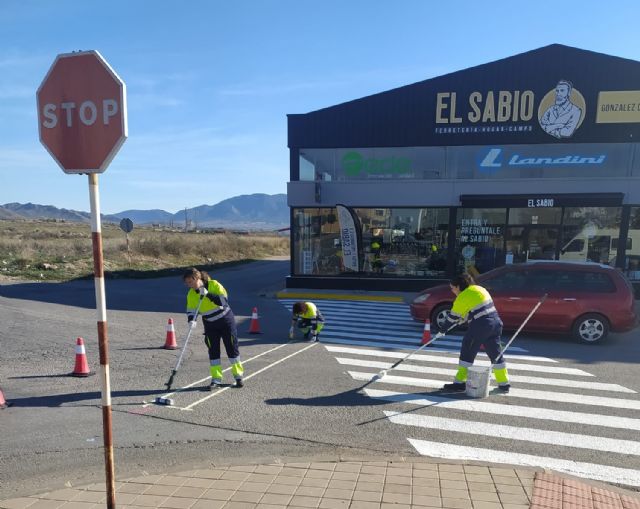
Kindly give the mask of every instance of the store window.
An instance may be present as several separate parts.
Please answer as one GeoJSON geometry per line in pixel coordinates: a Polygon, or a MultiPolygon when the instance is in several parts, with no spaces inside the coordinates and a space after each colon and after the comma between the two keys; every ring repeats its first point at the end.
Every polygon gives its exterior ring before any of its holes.
{"type": "Polygon", "coordinates": [[[465,271],[472,275],[478,275],[504,264],[505,256],[503,251],[504,239],[504,226],[506,222],[506,208],[491,209],[487,208],[459,208],[457,211],[456,236],[457,273],[465,271]]]}
{"type": "Polygon", "coordinates": [[[447,208],[413,208],[365,209],[359,208],[356,212],[361,221],[364,259],[363,270],[372,275],[387,277],[405,277],[409,276],[426,277],[445,277],[448,246],[448,223],[449,213],[447,208]]]}
{"type": "MultiPolygon", "coordinates": [[[[632,207],[630,214],[630,221],[626,248],[625,271],[630,280],[636,281],[640,281],[640,207],[632,207]]],[[[613,246],[617,245],[618,240],[616,238],[613,246]]]]}
{"type": "Polygon", "coordinates": [[[559,255],[559,259],[565,261],[587,261],[615,265],[621,218],[621,207],[566,207],[564,211],[561,246],[559,255]]]}
{"type": "Polygon", "coordinates": [[[294,250],[294,274],[299,275],[327,275],[338,274],[342,272],[341,263],[340,241],[339,226],[335,208],[308,208],[306,209],[294,209],[293,228],[294,250]]]}
{"type": "MultiPolygon", "coordinates": [[[[354,208],[360,230],[359,263],[359,274],[380,277],[446,277],[448,223],[449,213],[447,208],[432,208],[428,209],[414,208],[354,208]]],[[[353,271],[345,270],[342,260],[340,226],[336,208],[294,209],[294,274],[299,275],[354,275],[353,271]]]]}

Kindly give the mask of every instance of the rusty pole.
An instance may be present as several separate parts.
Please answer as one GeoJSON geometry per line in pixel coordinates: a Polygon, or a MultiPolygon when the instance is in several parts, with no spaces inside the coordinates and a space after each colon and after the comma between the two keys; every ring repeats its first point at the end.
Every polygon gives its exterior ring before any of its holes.
{"type": "Polygon", "coordinates": [[[100,373],[102,393],[103,440],[104,444],[105,464],[107,509],[115,509],[115,473],[113,449],[111,399],[109,367],[108,344],[106,306],[101,228],[100,207],[98,184],[98,175],[94,173],[89,173],[89,185],[91,208],[91,219],[95,290],[100,364],[100,373]]]}

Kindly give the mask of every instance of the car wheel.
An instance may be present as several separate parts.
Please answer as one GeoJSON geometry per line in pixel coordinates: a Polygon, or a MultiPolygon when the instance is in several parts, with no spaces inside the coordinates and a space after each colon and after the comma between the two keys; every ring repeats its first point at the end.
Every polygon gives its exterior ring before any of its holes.
{"type": "Polygon", "coordinates": [[[432,327],[436,332],[445,332],[444,326],[447,319],[448,313],[451,309],[452,305],[450,304],[441,304],[436,307],[433,311],[430,318],[432,327]]]}
{"type": "Polygon", "coordinates": [[[609,322],[605,317],[599,314],[592,313],[581,316],[574,322],[573,329],[573,335],[581,343],[593,344],[605,340],[609,332],[609,322]]]}

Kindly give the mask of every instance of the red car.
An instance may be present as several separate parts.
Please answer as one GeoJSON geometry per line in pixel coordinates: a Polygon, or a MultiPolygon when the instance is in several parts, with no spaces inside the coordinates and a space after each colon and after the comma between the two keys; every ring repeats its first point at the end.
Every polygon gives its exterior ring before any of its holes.
{"type": "MultiPolygon", "coordinates": [[[[547,293],[548,297],[525,326],[524,331],[548,333],[572,333],[577,340],[584,343],[595,343],[605,339],[610,331],[623,332],[633,329],[639,320],[634,307],[634,294],[631,284],[619,270],[602,264],[547,261],[538,261],[512,265],[508,265],[486,272],[477,278],[478,284],[489,290],[506,330],[516,330],[543,295],[547,293]]],[[[440,329],[455,297],[447,284],[430,288],[420,293],[409,306],[412,318],[422,322],[429,318],[434,329],[440,329]]]]}

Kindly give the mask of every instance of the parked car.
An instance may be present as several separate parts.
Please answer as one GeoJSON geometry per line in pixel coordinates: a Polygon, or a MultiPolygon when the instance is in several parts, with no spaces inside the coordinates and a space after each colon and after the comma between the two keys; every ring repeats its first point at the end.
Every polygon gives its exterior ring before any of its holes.
{"type": "MultiPolygon", "coordinates": [[[[528,263],[508,265],[486,272],[477,278],[478,283],[489,291],[507,330],[516,330],[543,295],[548,294],[547,299],[532,317],[523,330],[531,332],[554,333],[571,333],[579,342],[595,344],[605,339],[610,331],[623,332],[630,330],[638,324],[638,317],[635,309],[634,294],[631,284],[619,270],[603,264],[585,262],[533,261],[528,263]]],[[[409,306],[413,319],[423,322],[428,318],[435,329],[440,330],[455,298],[447,284],[426,289],[417,296],[409,306]]]]}

